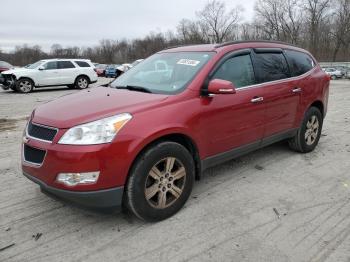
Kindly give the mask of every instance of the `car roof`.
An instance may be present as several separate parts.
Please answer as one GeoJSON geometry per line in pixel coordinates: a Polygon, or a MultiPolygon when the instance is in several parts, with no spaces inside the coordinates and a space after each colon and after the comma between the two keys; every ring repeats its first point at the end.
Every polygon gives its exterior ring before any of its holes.
{"type": "Polygon", "coordinates": [[[305,50],[297,47],[291,44],[279,41],[256,40],[251,40],[247,41],[236,41],[228,42],[220,44],[208,44],[192,45],[188,45],[171,47],[160,52],[185,52],[190,51],[215,52],[219,52],[228,48],[232,48],[234,45],[237,49],[246,48],[279,48],[290,49],[294,50],[309,53],[305,50]]]}
{"type": "Polygon", "coordinates": [[[50,59],[43,59],[40,61],[46,61],[44,62],[50,61],[54,61],[61,60],[65,61],[69,60],[78,61],[86,61],[84,62],[89,61],[90,63],[90,59],[83,59],[67,58],[54,58],[50,59]]]}

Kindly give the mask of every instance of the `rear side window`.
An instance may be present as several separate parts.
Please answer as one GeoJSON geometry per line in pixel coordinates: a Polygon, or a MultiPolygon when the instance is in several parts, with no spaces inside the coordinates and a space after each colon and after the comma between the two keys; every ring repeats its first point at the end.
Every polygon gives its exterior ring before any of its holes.
{"type": "Polygon", "coordinates": [[[60,69],[64,69],[75,68],[75,67],[72,62],[68,61],[58,61],[58,68],[60,69]]]}
{"type": "Polygon", "coordinates": [[[80,67],[90,67],[90,66],[87,62],[81,61],[75,61],[76,64],[80,67]]]}
{"type": "Polygon", "coordinates": [[[298,76],[303,74],[309,71],[313,68],[315,64],[312,58],[308,55],[304,53],[297,51],[289,50],[285,50],[287,57],[291,70],[292,76],[298,76]]]}
{"type": "Polygon", "coordinates": [[[55,61],[50,61],[52,62],[47,62],[47,63],[43,65],[43,68],[46,70],[53,70],[58,68],[57,66],[57,62],[55,61]]]}
{"type": "Polygon", "coordinates": [[[222,64],[212,77],[212,79],[220,79],[229,81],[233,83],[237,88],[255,84],[255,79],[254,72],[251,59],[249,54],[245,55],[242,55],[230,58],[222,64]]]}
{"type": "Polygon", "coordinates": [[[283,54],[281,53],[256,53],[255,56],[255,60],[259,84],[260,83],[272,81],[288,78],[290,76],[289,71],[289,69],[285,58],[283,54]]]}

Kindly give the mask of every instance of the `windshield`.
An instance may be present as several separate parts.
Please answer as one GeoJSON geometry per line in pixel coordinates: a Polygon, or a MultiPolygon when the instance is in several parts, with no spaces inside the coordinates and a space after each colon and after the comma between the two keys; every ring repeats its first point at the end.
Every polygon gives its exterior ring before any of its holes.
{"type": "Polygon", "coordinates": [[[212,52],[179,52],[175,53],[158,53],[146,59],[136,67],[132,68],[115,80],[111,85],[111,87],[118,88],[124,88],[129,86],[133,87],[144,88],[153,93],[168,94],[174,94],[179,92],[184,89],[189,82],[194,78],[196,74],[210,59],[214,53],[212,52]]]}
{"type": "Polygon", "coordinates": [[[41,65],[44,61],[39,61],[35,63],[28,66],[26,66],[26,68],[31,69],[35,69],[41,65]]]}

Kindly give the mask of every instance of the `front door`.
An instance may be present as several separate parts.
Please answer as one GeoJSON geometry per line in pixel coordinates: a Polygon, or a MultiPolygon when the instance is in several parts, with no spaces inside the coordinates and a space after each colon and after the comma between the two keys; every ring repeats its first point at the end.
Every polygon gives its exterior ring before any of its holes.
{"type": "Polygon", "coordinates": [[[230,81],[236,86],[236,94],[216,95],[213,97],[203,97],[201,103],[202,103],[201,132],[203,137],[206,142],[206,157],[215,156],[215,155],[241,148],[245,148],[250,146],[257,147],[260,143],[263,137],[265,105],[263,99],[263,95],[264,91],[262,87],[255,85],[256,82],[250,52],[234,54],[230,57],[226,58],[210,78],[213,79],[221,79],[230,81]]]}
{"type": "Polygon", "coordinates": [[[42,65],[42,70],[39,70],[38,74],[37,83],[38,86],[44,86],[57,85],[57,83],[59,80],[60,79],[59,70],[57,66],[57,62],[55,61],[49,61],[42,65]]]}

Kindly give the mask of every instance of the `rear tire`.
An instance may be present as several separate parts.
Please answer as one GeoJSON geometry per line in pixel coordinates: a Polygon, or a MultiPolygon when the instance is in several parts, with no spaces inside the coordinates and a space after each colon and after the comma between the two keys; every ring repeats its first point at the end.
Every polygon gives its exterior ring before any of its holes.
{"type": "Polygon", "coordinates": [[[18,80],[17,79],[16,86],[16,90],[21,93],[29,93],[33,90],[34,86],[34,84],[32,80],[28,78],[22,78],[18,80]]]}
{"type": "Polygon", "coordinates": [[[77,78],[75,82],[75,87],[78,89],[84,89],[88,88],[90,82],[88,77],[84,76],[81,76],[77,77],[77,78]]]}
{"type": "Polygon", "coordinates": [[[141,219],[147,221],[159,221],[168,218],[173,215],[181,209],[189,197],[192,190],[195,177],[195,167],[193,158],[186,148],[179,144],[174,142],[161,142],[149,148],[137,158],[130,172],[130,175],[127,183],[125,195],[124,204],[131,212],[141,219]]]}
{"type": "Polygon", "coordinates": [[[319,109],[315,107],[311,107],[306,113],[302,123],[295,136],[289,140],[289,145],[292,150],[303,153],[307,153],[313,151],[317,145],[319,141],[321,134],[323,122],[323,118],[322,114],[319,109]]]}

